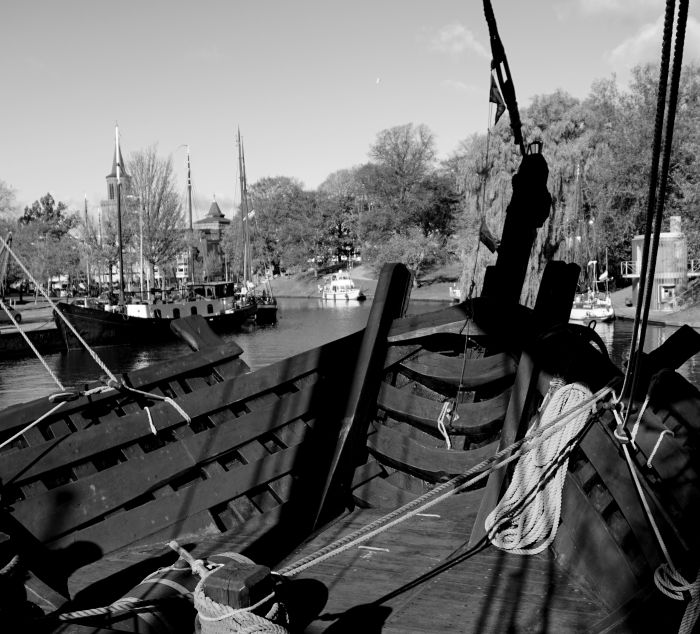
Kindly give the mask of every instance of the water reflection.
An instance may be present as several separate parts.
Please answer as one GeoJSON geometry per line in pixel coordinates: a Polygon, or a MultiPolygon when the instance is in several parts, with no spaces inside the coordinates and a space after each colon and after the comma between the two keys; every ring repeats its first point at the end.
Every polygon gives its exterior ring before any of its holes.
{"type": "MultiPolygon", "coordinates": [[[[279,321],[275,326],[251,327],[244,331],[225,336],[224,340],[234,340],[244,349],[243,360],[255,369],[364,328],[372,302],[327,302],[314,298],[310,299],[280,299],[279,321]]],[[[34,358],[0,361],[0,408],[57,392],[58,388],[38,360],[34,358]]],[[[98,349],[99,355],[111,371],[117,373],[128,372],[187,353],[189,349],[183,344],[171,344],[133,349],[126,347],[98,349]]],[[[73,352],[45,356],[46,363],[66,387],[80,386],[105,374],[86,351],[73,352]]],[[[632,330],[632,322],[618,321],[613,323],[597,325],[596,330],[605,343],[615,364],[621,365],[628,357],[632,330]]],[[[648,326],[645,349],[650,350],[664,342],[676,329],[648,326]]],[[[680,372],[696,385],[700,385],[700,355],[692,358],[681,367],[680,372]]],[[[418,313],[437,310],[448,304],[434,302],[411,302],[408,313],[418,313]]]]}

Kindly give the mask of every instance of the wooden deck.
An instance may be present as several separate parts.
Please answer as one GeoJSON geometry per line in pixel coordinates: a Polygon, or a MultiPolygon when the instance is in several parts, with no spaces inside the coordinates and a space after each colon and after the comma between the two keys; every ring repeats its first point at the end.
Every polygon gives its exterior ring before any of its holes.
{"type": "MultiPolygon", "coordinates": [[[[590,598],[589,594],[566,576],[547,553],[532,558],[508,555],[492,547],[467,549],[467,544],[483,489],[455,496],[376,537],[306,571],[289,584],[289,609],[292,615],[304,609],[296,601],[323,606],[304,631],[309,633],[364,632],[413,633],[464,632],[581,632],[606,615],[605,611],[590,598]]],[[[345,535],[373,521],[383,514],[375,509],[360,509],[348,516],[288,558],[284,563],[290,563],[326,545],[330,539],[345,535]]]]}

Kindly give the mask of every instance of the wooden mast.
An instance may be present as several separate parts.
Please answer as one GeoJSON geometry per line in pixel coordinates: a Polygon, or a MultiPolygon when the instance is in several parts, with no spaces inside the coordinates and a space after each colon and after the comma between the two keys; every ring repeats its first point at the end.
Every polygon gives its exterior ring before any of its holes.
{"type": "Polygon", "coordinates": [[[116,159],[116,200],[117,218],[118,240],[119,281],[119,303],[122,308],[125,304],[124,293],[124,276],[123,255],[122,232],[121,205],[121,154],[119,144],[119,136],[118,125],[115,125],[116,159]]]}
{"type": "Polygon", "coordinates": [[[188,256],[192,284],[195,284],[194,271],[194,265],[193,250],[194,248],[192,244],[194,234],[193,230],[192,207],[192,192],[191,175],[190,152],[189,145],[186,146],[187,156],[187,189],[188,211],[188,216],[190,239],[190,244],[188,256]]]}
{"type": "Polygon", "coordinates": [[[246,178],[245,169],[245,162],[240,132],[238,128],[237,135],[239,170],[239,174],[241,194],[241,218],[243,234],[243,282],[247,289],[247,283],[251,277],[250,270],[251,266],[250,257],[250,243],[248,221],[249,211],[248,207],[246,178]]]}

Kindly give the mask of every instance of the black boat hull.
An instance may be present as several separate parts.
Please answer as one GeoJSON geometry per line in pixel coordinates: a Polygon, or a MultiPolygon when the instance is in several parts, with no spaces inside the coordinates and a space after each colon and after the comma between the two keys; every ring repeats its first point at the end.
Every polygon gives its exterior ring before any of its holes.
{"type": "MultiPolygon", "coordinates": [[[[92,347],[164,342],[178,340],[170,328],[172,318],[147,318],[130,316],[120,313],[68,304],[60,303],[58,308],[65,315],[88,345],[92,347]]],[[[227,313],[203,316],[214,331],[221,333],[235,330],[254,317],[256,313],[256,306],[250,305],[227,313]]],[[[62,318],[54,313],[55,323],[68,350],[82,348],[81,344],[62,318]]]]}

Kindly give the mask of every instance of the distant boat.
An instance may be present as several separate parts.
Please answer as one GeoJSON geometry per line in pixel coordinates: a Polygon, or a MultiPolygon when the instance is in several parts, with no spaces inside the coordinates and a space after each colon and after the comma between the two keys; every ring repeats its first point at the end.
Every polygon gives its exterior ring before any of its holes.
{"type": "MultiPolygon", "coordinates": [[[[189,284],[186,292],[178,293],[158,290],[152,293],[153,297],[147,301],[134,301],[120,305],[106,305],[102,308],[96,307],[87,307],[74,303],[59,302],[57,308],[72,324],[86,343],[92,346],[107,346],[170,341],[177,340],[170,328],[170,323],[175,319],[192,315],[201,315],[215,332],[227,332],[238,328],[255,317],[257,309],[256,303],[249,303],[237,293],[233,282],[216,282],[212,283],[189,284]]],[[[83,348],[81,344],[62,318],[55,314],[54,320],[68,350],[83,348]]]]}
{"type": "Polygon", "coordinates": [[[593,282],[593,286],[585,293],[575,295],[569,320],[579,322],[608,322],[615,319],[615,313],[608,287],[608,277],[607,270],[601,275],[597,277],[597,260],[592,260],[588,264],[593,282]],[[604,291],[600,290],[600,285],[604,285],[604,291]]]}
{"type": "Polygon", "coordinates": [[[363,301],[366,297],[360,288],[356,287],[348,272],[343,270],[323,277],[323,284],[319,285],[319,289],[322,299],[327,300],[341,301],[354,300],[363,301]]]}
{"type": "MultiPolygon", "coordinates": [[[[60,301],[57,306],[54,320],[68,350],[83,348],[82,344],[66,323],[67,318],[87,344],[94,347],[99,346],[127,345],[175,340],[169,324],[174,319],[197,314],[203,316],[215,331],[223,332],[240,327],[245,322],[253,318],[256,312],[256,305],[238,292],[232,282],[189,284],[180,292],[158,289],[152,290],[148,297],[127,300],[124,292],[122,240],[121,233],[121,180],[123,169],[117,128],[115,144],[116,206],[119,236],[119,303],[89,306],[87,300],[83,306],[60,301]]],[[[188,194],[192,191],[188,177],[188,194]]]]}

